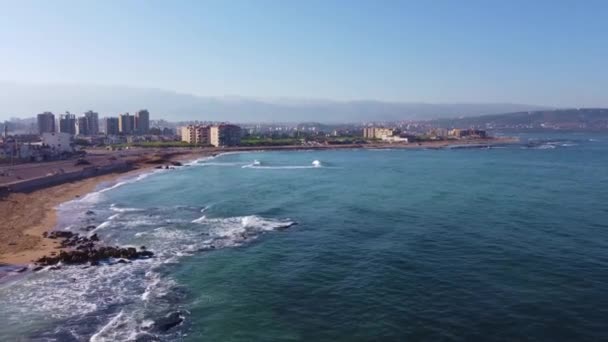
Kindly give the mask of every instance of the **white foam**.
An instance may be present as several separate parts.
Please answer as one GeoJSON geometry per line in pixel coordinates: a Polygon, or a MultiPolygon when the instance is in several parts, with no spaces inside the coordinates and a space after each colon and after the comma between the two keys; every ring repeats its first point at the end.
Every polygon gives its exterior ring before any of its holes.
{"type": "Polygon", "coordinates": [[[241,163],[237,162],[207,162],[199,164],[199,166],[237,166],[241,166],[243,165],[242,161],[241,163]]]}
{"type": "Polygon", "coordinates": [[[108,221],[111,221],[117,219],[119,216],[120,218],[120,215],[122,214],[118,213],[113,215],[109,217],[108,216],[108,221]]]}
{"type": "Polygon", "coordinates": [[[258,166],[251,164],[246,165],[242,166],[242,168],[261,169],[272,169],[276,170],[287,169],[310,169],[319,168],[322,166],[316,166],[312,165],[308,166],[258,166]]]}
{"type": "Polygon", "coordinates": [[[206,215],[204,215],[198,218],[193,220],[192,223],[200,223],[206,220],[206,215]]]}
{"type": "Polygon", "coordinates": [[[130,212],[142,211],[145,209],[137,208],[133,208],[123,207],[125,208],[118,207],[117,208],[115,204],[111,204],[110,209],[110,210],[121,213],[130,212]]]}
{"type": "Polygon", "coordinates": [[[62,266],[62,270],[31,273],[22,281],[0,288],[0,306],[8,318],[6,324],[17,323],[24,317],[46,319],[73,319],[105,310],[110,307],[120,307],[121,311],[112,317],[91,336],[90,341],[132,340],[153,324],[145,315],[151,307],[162,305],[164,299],[158,300],[170,293],[175,283],[170,277],[162,276],[157,269],[160,265],[177,262],[181,258],[206,250],[238,246],[255,239],[265,232],[284,228],[295,224],[289,220],[266,218],[254,215],[219,218],[200,217],[191,223],[185,221],[192,229],[174,225],[159,226],[159,221],[168,221],[161,216],[150,216],[148,211],[136,208],[120,208],[113,205],[113,211],[118,211],[97,227],[95,230],[112,228],[110,236],[116,232],[120,233],[129,228],[150,225],[155,228],[143,227],[134,234],[123,234],[130,237],[129,244],[138,246],[145,245],[155,253],[155,257],[126,264],[110,264],[99,267],[62,266]],[[116,227],[121,224],[120,232],[116,227]]]}
{"type": "Polygon", "coordinates": [[[555,149],[556,147],[555,145],[551,144],[545,144],[535,147],[535,149],[555,149]]]}
{"type": "Polygon", "coordinates": [[[88,235],[89,237],[96,233],[98,231],[105,228],[110,226],[112,223],[112,222],[109,218],[108,221],[105,221],[99,225],[95,228],[88,232],[88,235]]]}
{"type": "Polygon", "coordinates": [[[91,342],[97,342],[108,341],[108,336],[107,336],[111,330],[115,329],[115,326],[119,324],[124,315],[124,314],[122,310],[95,334],[91,336],[90,341],[91,342]]]}

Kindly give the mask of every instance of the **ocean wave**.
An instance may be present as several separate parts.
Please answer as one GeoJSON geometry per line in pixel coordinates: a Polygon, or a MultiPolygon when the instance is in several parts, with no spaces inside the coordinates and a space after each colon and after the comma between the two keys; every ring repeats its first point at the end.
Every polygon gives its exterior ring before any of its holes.
{"type": "MultiPolygon", "coordinates": [[[[150,334],[150,327],[160,311],[166,312],[176,302],[165,299],[178,291],[176,282],[162,271],[166,265],[177,262],[184,257],[211,250],[239,246],[254,240],[266,232],[288,228],[296,223],[290,220],[266,218],[255,215],[220,218],[209,218],[205,215],[210,206],[173,206],[165,208],[138,208],[114,203],[94,206],[101,198],[89,197],[86,201],[78,200],[62,209],[68,213],[76,207],[84,212],[93,209],[96,213],[83,216],[83,223],[90,219],[100,223],[89,234],[103,230],[102,241],[109,244],[144,246],[155,252],[155,257],[147,260],[136,260],[126,264],[116,264],[111,261],[99,267],[60,265],[61,269],[27,273],[20,281],[1,288],[0,306],[8,317],[6,324],[27,324],[19,321],[26,311],[28,319],[44,321],[52,319],[57,329],[34,334],[43,334],[45,339],[61,339],[58,331],[68,332],[78,340],[104,341],[133,340],[142,334],[150,334]],[[83,326],[72,331],[69,326],[83,326]],[[204,216],[192,220],[193,214],[204,216]]],[[[105,192],[123,185],[144,179],[150,175],[142,175],[97,191],[94,196],[100,196],[105,192]]]]}
{"type": "Polygon", "coordinates": [[[120,207],[116,206],[116,204],[111,204],[110,209],[110,210],[121,213],[131,212],[144,211],[145,209],[138,208],[120,207]]]}
{"type": "Polygon", "coordinates": [[[228,166],[241,166],[245,163],[239,162],[207,162],[199,164],[199,166],[228,166]]]}
{"type": "Polygon", "coordinates": [[[533,149],[541,149],[539,150],[546,149],[555,149],[556,147],[556,145],[552,144],[544,144],[537,146],[531,148],[533,149]]]}
{"type": "Polygon", "coordinates": [[[278,169],[276,170],[285,169],[310,169],[321,168],[325,166],[318,160],[314,160],[311,164],[307,166],[301,165],[282,165],[284,166],[278,165],[273,166],[271,165],[264,165],[257,160],[250,164],[244,165],[241,168],[259,169],[278,169]]]}
{"type": "MultiPolygon", "coordinates": [[[[108,220],[102,223],[95,228],[93,229],[88,232],[88,236],[91,237],[92,235],[97,233],[98,231],[111,226],[112,222],[112,219],[108,218],[108,220]]],[[[114,217],[115,215],[111,216],[114,217]]]]}

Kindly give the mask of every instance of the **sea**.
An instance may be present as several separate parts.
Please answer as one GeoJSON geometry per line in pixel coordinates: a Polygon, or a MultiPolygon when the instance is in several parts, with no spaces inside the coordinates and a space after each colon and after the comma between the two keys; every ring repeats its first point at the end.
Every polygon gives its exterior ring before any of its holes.
{"type": "Polygon", "coordinates": [[[59,229],[99,236],[106,245],[147,247],[156,257],[124,264],[109,260],[100,266],[81,265],[14,274],[0,283],[0,341],[575,341],[608,341],[608,135],[585,133],[519,133],[520,143],[501,146],[455,146],[439,149],[356,149],[348,150],[232,153],[197,160],[171,170],[156,170],[99,186],[96,191],[59,206],[59,229]]]}

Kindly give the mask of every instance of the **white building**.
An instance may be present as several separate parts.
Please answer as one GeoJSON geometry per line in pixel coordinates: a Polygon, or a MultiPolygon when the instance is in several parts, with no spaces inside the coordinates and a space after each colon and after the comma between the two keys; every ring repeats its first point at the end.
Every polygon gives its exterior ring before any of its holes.
{"type": "Polygon", "coordinates": [[[392,142],[404,143],[408,143],[408,138],[404,138],[397,136],[392,136],[388,137],[386,136],[382,136],[381,140],[385,142],[394,143],[392,142]]]}
{"type": "Polygon", "coordinates": [[[53,133],[42,133],[42,143],[49,146],[55,153],[68,152],[74,152],[73,143],[73,135],[66,133],[57,132],[53,133]]]}

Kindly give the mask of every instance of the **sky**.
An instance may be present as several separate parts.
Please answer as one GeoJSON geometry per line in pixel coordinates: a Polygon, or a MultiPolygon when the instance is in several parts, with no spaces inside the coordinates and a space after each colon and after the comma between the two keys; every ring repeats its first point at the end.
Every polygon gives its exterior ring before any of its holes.
{"type": "Polygon", "coordinates": [[[155,88],[203,96],[241,96],[261,98],[320,98],[338,100],[371,99],[386,101],[444,103],[520,103],[553,106],[608,106],[608,1],[511,0],[507,1],[392,1],[388,0],[224,1],[28,1],[0,0],[0,80],[29,83],[114,85],[155,88]]]}

